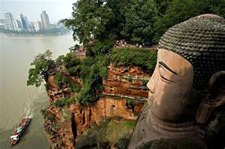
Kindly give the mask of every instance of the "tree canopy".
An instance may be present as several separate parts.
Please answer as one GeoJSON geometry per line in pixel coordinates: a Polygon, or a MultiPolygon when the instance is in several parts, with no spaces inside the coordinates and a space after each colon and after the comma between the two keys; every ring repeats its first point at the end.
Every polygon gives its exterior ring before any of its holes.
{"type": "Polygon", "coordinates": [[[65,19],[62,21],[65,25],[73,30],[73,36],[75,40],[79,40],[81,43],[85,43],[94,40],[111,39],[115,40],[120,39],[125,39],[128,41],[135,43],[144,43],[149,42],[154,44],[158,42],[160,36],[170,27],[180,22],[192,17],[205,13],[213,13],[219,15],[223,17],[225,16],[225,0],[197,0],[199,1],[191,0],[122,0],[79,0],[73,4],[73,11],[71,19],[65,19]]]}
{"type": "Polygon", "coordinates": [[[121,32],[121,35],[127,40],[129,40],[136,43],[140,43],[151,42],[151,38],[153,35],[153,27],[154,17],[156,14],[156,8],[155,4],[153,0],[144,0],[142,1],[132,1],[126,5],[126,6],[124,9],[125,13],[124,14],[125,18],[125,22],[123,28],[121,32]]]}

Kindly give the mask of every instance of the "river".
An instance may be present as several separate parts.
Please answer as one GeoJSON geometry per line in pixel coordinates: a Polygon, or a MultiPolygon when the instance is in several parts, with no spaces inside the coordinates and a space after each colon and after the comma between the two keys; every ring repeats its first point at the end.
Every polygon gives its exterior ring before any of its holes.
{"type": "Polygon", "coordinates": [[[43,86],[38,88],[26,85],[26,82],[29,68],[31,67],[30,64],[34,58],[37,54],[42,53],[49,48],[53,53],[53,58],[66,53],[70,50],[67,49],[75,44],[72,38],[71,34],[67,35],[50,37],[38,36],[31,36],[27,37],[17,36],[8,36],[0,33],[0,149],[6,149],[10,148],[19,149],[49,149],[49,145],[43,132],[43,125],[44,121],[41,114],[40,110],[46,107],[48,103],[48,98],[46,94],[45,90],[43,86]],[[23,117],[25,108],[30,109],[34,116],[29,128],[26,134],[23,138],[18,145],[12,147],[9,143],[9,138],[15,125],[18,123],[19,119],[23,117]]]}

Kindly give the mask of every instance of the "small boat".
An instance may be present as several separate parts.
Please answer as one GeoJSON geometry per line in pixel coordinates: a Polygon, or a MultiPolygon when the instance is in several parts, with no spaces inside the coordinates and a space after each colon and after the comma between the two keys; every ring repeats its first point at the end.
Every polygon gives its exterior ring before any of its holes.
{"type": "Polygon", "coordinates": [[[21,138],[24,134],[30,123],[32,119],[32,116],[27,116],[21,120],[18,125],[14,130],[12,135],[10,137],[10,143],[11,145],[15,145],[19,142],[21,138]]]}

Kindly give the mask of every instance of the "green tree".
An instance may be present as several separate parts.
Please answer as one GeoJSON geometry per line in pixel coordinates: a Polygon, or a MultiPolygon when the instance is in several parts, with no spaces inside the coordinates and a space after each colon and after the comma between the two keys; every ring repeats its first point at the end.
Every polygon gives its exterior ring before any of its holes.
{"type": "Polygon", "coordinates": [[[200,0],[196,1],[192,0],[121,0],[80,0],[73,4],[73,8],[72,19],[66,19],[63,21],[65,25],[73,30],[74,39],[78,40],[82,43],[88,43],[89,41],[106,39],[107,40],[124,39],[137,43],[143,43],[148,42],[153,43],[157,43],[159,39],[166,30],[170,27],[176,24],[195,16],[205,13],[213,13],[225,17],[225,0],[200,0]]]}
{"type": "Polygon", "coordinates": [[[153,0],[141,0],[143,1],[137,0],[131,0],[131,2],[127,4],[127,5],[125,8],[126,12],[125,13],[125,25],[121,33],[125,38],[129,40],[129,39],[133,42],[138,43],[151,42],[151,41],[153,34],[153,29],[154,17],[156,14],[156,8],[155,4],[153,0]]]}
{"type": "Polygon", "coordinates": [[[78,40],[82,43],[85,43],[97,37],[100,37],[104,35],[106,30],[105,29],[104,24],[107,24],[110,19],[107,18],[109,18],[113,15],[110,10],[107,6],[103,5],[103,2],[100,0],[80,0],[73,4],[73,14],[72,12],[73,19],[67,19],[63,20],[64,24],[68,27],[69,27],[73,30],[73,34],[74,40],[80,39],[78,40]]]}
{"type": "Polygon", "coordinates": [[[80,72],[80,67],[81,61],[76,57],[71,54],[73,53],[69,53],[63,58],[63,62],[64,66],[68,69],[66,70],[71,74],[69,75],[79,76],[80,72]]]}
{"type": "Polygon", "coordinates": [[[73,30],[73,36],[74,40],[79,40],[81,44],[82,43],[86,43],[93,40],[112,39],[119,38],[120,36],[120,32],[122,29],[125,20],[123,15],[124,11],[123,9],[125,6],[130,0],[109,0],[105,1],[101,0],[80,0],[73,4],[73,12],[72,14],[73,18],[71,19],[65,19],[62,21],[65,25],[73,30]]]}
{"type": "Polygon", "coordinates": [[[39,87],[43,81],[44,79],[47,83],[48,75],[48,70],[55,67],[55,62],[51,59],[52,55],[52,52],[50,50],[46,50],[44,54],[40,54],[36,56],[34,60],[31,64],[31,65],[35,67],[29,69],[29,73],[27,83],[27,85],[36,85],[34,86],[39,87]]]}

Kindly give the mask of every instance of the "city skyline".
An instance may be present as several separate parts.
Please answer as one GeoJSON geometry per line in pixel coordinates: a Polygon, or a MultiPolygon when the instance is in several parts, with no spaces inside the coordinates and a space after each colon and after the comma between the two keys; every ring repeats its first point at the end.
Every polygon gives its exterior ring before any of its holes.
{"type": "MultiPolygon", "coordinates": [[[[20,13],[16,15],[15,15],[11,12],[10,11],[4,12],[2,13],[0,19],[4,19],[2,20],[6,19],[5,16],[6,13],[10,13],[15,20],[18,20],[16,19],[21,18],[21,15],[25,16],[25,18],[26,16],[30,23],[31,22],[42,21],[42,17],[41,16],[43,12],[48,12],[45,10],[41,10],[43,11],[39,12],[39,14],[35,20],[31,20],[27,15],[28,14],[20,13]]],[[[53,24],[59,23],[57,22],[61,20],[59,19],[58,21],[54,21],[54,22],[50,20],[52,20],[50,15],[50,18],[48,13],[49,21],[53,24]]]]}
{"type": "Polygon", "coordinates": [[[69,18],[71,17],[72,9],[72,4],[77,1],[75,0],[31,0],[33,1],[27,0],[0,0],[0,19],[4,19],[4,13],[6,12],[10,12],[15,18],[22,14],[28,17],[30,21],[35,21],[40,20],[40,13],[43,11],[49,12],[48,13],[50,17],[50,22],[55,23],[56,23],[60,20],[65,18],[69,18]]]}
{"type": "Polygon", "coordinates": [[[0,29],[13,31],[32,32],[37,32],[42,30],[46,30],[57,27],[55,25],[50,23],[49,18],[49,16],[46,11],[42,11],[42,12],[40,15],[40,16],[39,20],[35,21],[29,21],[29,20],[26,15],[22,14],[19,15],[19,17],[15,17],[10,13],[12,12],[5,12],[4,14],[5,18],[0,20],[0,29]]]}

